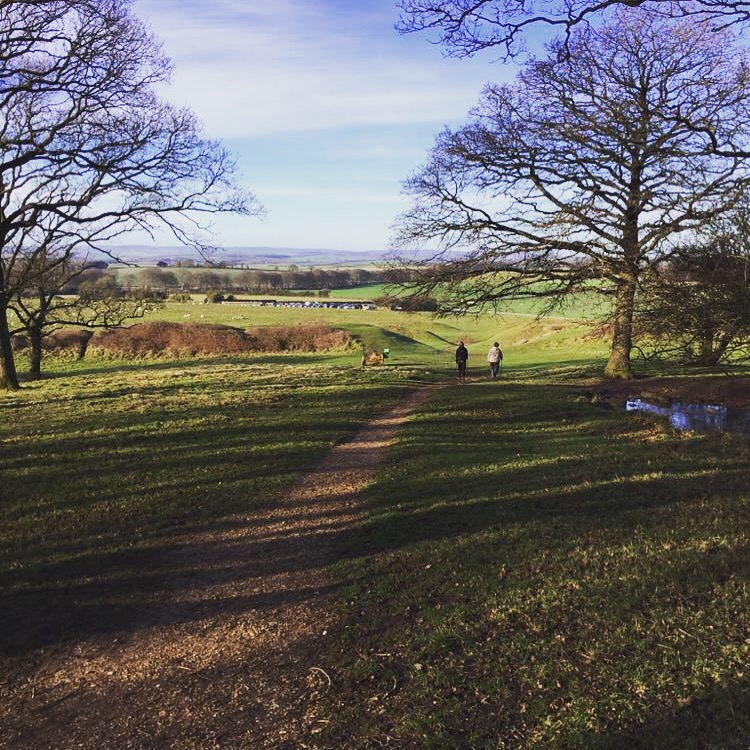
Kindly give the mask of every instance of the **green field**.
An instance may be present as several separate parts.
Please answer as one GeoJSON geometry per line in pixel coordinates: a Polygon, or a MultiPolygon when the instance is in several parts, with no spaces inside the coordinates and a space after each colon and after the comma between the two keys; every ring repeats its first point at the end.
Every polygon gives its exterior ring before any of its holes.
{"type": "Polygon", "coordinates": [[[405,427],[387,465],[366,495],[364,522],[338,539],[339,619],[318,656],[335,686],[325,697],[320,747],[515,750],[611,749],[746,750],[750,730],[750,664],[749,443],[738,438],[677,433],[659,422],[594,406],[581,395],[579,383],[595,380],[608,351],[581,320],[514,313],[457,320],[387,311],[313,310],[171,303],[150,318],[247,326],[322,322],[348,330],[363,343],[393,352],[385,367],[360,370],[359,351],[131,361],[46,359],[48,377],[12,393],[0,393],[2,496],[0,507],[0,622],[5,648],[30,655],[107,630],[128,631],[136,615],[153,604],[163,575],[161,554],[193,530],[217,526],[233,514],[269,502],[360,425],[423,382],[447,384],[405,427]],[[453,349],[460,338],[470,345],[470,383],[459,386],[453,380],[453,349]],[[483,357],[496,338],[506,354],[501,381],[488,382],[483,357]]]}
{"type": "Polygon", "coordinates": [[[336,289],[330,291],[330,299],[368,300],[369,301],[385,296],[388,288],[386,284],[372,284],[364,286],[347,289],[336,289]]]}
{"type": "Polygon", "coordinates": [[[646,418],[630,418],[576,401],[569,386],[546,377],[529,379],[519,373],[502,384],[483,382],[446,390],[409,425],[386,471],[369,493],[368,522],[342,543],[339,577],[348,582],[340,596],[343,618],[334,637],[335,694],[330,701],[329,747],[372,748],[389,738],[393,747],[426,748],[715,748],[745,748],[750,732],[749,613],[750,445],[727,437],[680,436],[646,418]]]}
{"type": "Polygon", "coordinates": [[[529,367],[554,363],[561,365],[606,357],[607,341],[592,339],[587,324],[571,319],[553,317],[539,320],[532,314],[503,314],[461,318],[436,318],[428,313],[406,313],[381,309],[372,311],[364,310],[278,308],[237,305],[171,303],[164,308],[151,313],[146,319],[163,319],[173,322],[222,323],[243,328],[257,326],[303,323],[322,323],[350,331],[365,343],[380,349],[387,347],[391,349],[392,363],[445,368],[452,368],[453,353],[457,342],[462,339],[467,343],[471,357],[470,365],[484,367],[484,358],[493,341],[500,340],[506,354],[506,366],[529,367]]]}

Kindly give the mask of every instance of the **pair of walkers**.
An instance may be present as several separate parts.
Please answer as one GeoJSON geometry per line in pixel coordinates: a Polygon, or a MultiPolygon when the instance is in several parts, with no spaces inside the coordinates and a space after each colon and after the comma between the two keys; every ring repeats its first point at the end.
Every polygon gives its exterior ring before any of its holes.
{"type": "MultiPolygon", "coordinates": [[[[489,364],[491,377],[495,380],[498,376],[503,358],[503,354],[498,342],[494,342],[487,355],[487,360],[489,364]]],[[[464,342],[460,341],[455,353],[455,359],[457,367],[459,381],[464,382],[465,380],[469,354],[464,342]]]]}

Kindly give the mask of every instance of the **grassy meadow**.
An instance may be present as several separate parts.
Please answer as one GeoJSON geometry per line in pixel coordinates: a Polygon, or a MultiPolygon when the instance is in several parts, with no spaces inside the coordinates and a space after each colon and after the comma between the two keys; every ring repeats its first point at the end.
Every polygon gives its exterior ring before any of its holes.
{"type": "Polygon", "coordinates": [[[63,363],[52,376],[11,395],[0,395],[2,460],[0,571],[3,591],[0,621],[5,642],[13,649],[29,650],[80,634],[79,629],[123,627],[135,605],[146,605],[160,584],[160,555],[187,533],[263,503],[289,485],[301,473],[312,468],[331,446],[349,435],[364,420],[393,402],[407,385],[407,377],[380,378],[310,355],[181,362],[103,362],[67,368],[63,363]]]}
{"type": "Polygon", "coordinates": [[[528,750],[666,748],[685,750],[747,750],[750,724],[749,442],[724,435],[678,434],[660,422],[594,406],[579,391],[602,368],[607,348],[574,313],[539,321],[527,310],[459,320],[388,311],[321,310],[170,303],[149,318],[246,326],[321,322],[346,329],[365,344],[392,351],[385,367],[359,369],[359,350],[167,360],[46,359],[47,378],[0,397],[1,626],[5,653],[32,660],[45,650],[101,632],[121,633],[138,626],[134,615],[154,607],[165,578],[161,557],[194,530],[222,523],[233,514],[267,503],[365,421],[395,403],[407,390],[432,381],[447,385],[406,425],[384,471],[366,493],[364,523],[338,538],[339,621],[317,658],[332,678],[315,741],[321,748],[498,749],[528,750]],[[459,386],[453,379],[453,351],[459,338],[470,346],[470,382],[459,386]],[[500,340],[506,356],[500,381],[487,381],[484,357],[493,340],[500,340]]]}
{"type": "Polygon", "coordinates": [[[750,736],[749,619],[750,444],[724,436],[679,435],[647,418],[624,416],[577,401],[566,382],[520,372],[501,383],[477,382],[444,390],[410,424],[376,485],[368,493],[368,521],[341,545],[339,572],[343,615],[329,656],[335,689],[330,698],[327,747],[613,749],[653,748],[741,750],[750,736]]]}

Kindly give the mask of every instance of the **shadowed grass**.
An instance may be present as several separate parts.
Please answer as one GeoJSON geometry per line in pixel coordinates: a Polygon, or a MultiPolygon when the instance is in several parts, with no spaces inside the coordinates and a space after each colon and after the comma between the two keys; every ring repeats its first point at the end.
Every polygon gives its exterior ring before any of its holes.
{"type": "MultiPolygon", "coordinates": [[[[458,322],[392,312],[327,311],[328,320],[393,353],[388,366],[361,371],[357,351],[170,360],[49,362],[51,377],[0,397],[0,561],[2,646],[27,667],[46,650],[96,634],[126,635],[166,617],[196,617],[190,609],[159,606],[163,591],[179,596],[188,574],[165,566],[195,530],[231,527],[244,512],[266,508],[330,448],[416,383],[453,373],[453,342],[463,337],[471,346],[470,375],[484,380],[444,390],[406,428],[379,480],[366,495],[368,520],[359,528],[338,533],[341,623],[325,637],[330,649],[314,657],[333,679],[319,745],[328,748],[436,748],[745,750],[750,733],[748,547],[750,447],[726,436],[679,435],[646,417],[630,417],[577,402],[569,384],[601,368],[602,345],[575,322],[508,315],[458,322]],[[501,340],[507,357],[500,383],[486,382],[484,355],[493,339],[501,340]]],[[[183,309],[236,326],[290,322],[307,311],[246,309],[253,320],[231,322],[220,305],[183,309]]],[[[232,612],[277,605],[281,594],[241,597],[232,612]]],[[[215,574],[249,581],[249,570],[229,566],[215,574]]],[[[210,601],[201,612],[222,615],[229,603],[210,601]]],[[[182,307],[170,306],[159,314],[179,320],[182,307]]],[[[303,599],[320,593],[307,588],[293,595],[303,599]]]]}
{"type": "Polygon", "coordinates": [[[92,365],[67,372],[67,379],[51,378],[0,396],[0,467],[2,475],[0,514],[0,619],[3,647],[16,651],[82,637],[93,630],[137,628],[138,603],[154,598],[167,573],[159,567],[165,552],[192,529],[216,525],[229,516],[261,508],[312,467],[337,442],[347,437],[364,421],[396,400],[409,384],[399,372],[390,371],[374,374],[336,365],[336,357],[301,356],[236,360],[161,362],[124,369],[115,362],[100,362],[99,372],[92,365]]]}
{"type": "Polygon", "coordinates": [[[323,746],[355,748],[651,748],[745,750],[750,732],[750,690],[747,677],[750,599],[748,546],[750,446],[724,436],[679,435],[648,419],[620,415],[576,402],[567,388],[547,381],[513,381],[470,385],[445,391],[405,429],[389,468],[368,495],[368,521],[341,546],[340,579],[352,581],[340,596],[345,619],[335,635],[338,651],[329,653],[335,687],[323,746]]]}

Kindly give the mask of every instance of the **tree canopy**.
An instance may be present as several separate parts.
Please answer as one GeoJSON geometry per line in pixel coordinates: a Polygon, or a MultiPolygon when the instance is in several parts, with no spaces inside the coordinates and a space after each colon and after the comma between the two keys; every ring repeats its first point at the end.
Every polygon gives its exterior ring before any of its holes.
{"type": "Polygon", "coordinates": [[[546,58],[529,60],[514,85],[488,85],[465,127],[441,133],[425,167],[405,184],[415,203],[398,224],[398,241],[403,247],[439,244],[435,258],[418,263],[417,293],[432,293],[439,288],[444,311],[463,312],[514,297],[560,295],[602,282],[615,296],[611,355],[606,371],[610,376],[631,377],[632,320],[635,296],[643,271],[671,256],[675,239],[735,205],[750,181],[750,170],[740,155],[717,156],[716,145],[730,152],[746,148],[750,134],[750,78],[744,52],[734,44],[731,33],[637,9],[621,9],[604,25],[574,29],[570,37],[551,44],[546,58]],[[568,45],[571,55],[560,60],[561,45],[568,45]]]}
{"type": "Polygon", "coordinates": [[[747,355],[750,344],[750,207],[746,196],[735,208],[708,224],[691,243],[678,248],[667,265],[654,267],[646,278],[636,311],[636,327],[645,347],[655,356],[673,357],[686,364],[714,366],[729,356],[747,355]]]}

